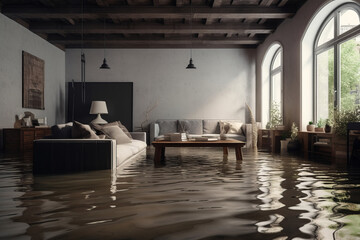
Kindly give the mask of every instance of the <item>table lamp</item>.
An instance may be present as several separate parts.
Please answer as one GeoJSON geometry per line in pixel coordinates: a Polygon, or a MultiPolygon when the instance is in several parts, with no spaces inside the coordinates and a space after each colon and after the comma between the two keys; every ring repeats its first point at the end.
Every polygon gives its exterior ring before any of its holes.
{"type": "Polygon", "coordinates": [[[107,106],[105,101],[92,101],[92,102],[90,110],[90,114],[97,114],[97,116],[92,122],[92,123],[99,124],[106,124],[107,122],[106,120],[102,119],[100,114],[108,114],[107,106]]]}

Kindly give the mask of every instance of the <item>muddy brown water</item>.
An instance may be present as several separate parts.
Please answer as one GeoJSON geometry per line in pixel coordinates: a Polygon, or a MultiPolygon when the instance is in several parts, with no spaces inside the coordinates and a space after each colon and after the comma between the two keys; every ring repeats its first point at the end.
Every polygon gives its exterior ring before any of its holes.
{"type": "Polygon", "coordinates": [[[261,152],[255,154],[244,150],[244,160],[240,162],[235,161],[235,155],[231,150],[227,159],[223,159],[222,150],[203,148],[199,149],[169,149],[166,153],[167,162],[165,166],[158,168],[153,167],[153,149],[116,173],[110,170],[47,176],[33,176],[31,169],[31,161],[16,157],[0,157],[0,239],[155,239],[159,240],[226,239],[360,239],[360,171],[356,169],[347,169],[320,162],[287,155],[272,155],[261,152]]]}

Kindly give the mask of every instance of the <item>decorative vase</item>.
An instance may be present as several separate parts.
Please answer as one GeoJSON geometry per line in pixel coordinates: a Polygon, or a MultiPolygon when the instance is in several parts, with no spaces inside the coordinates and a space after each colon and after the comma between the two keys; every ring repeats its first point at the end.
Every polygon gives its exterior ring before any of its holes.
{"type": "Polygon", "coordinates": [[[325,127],[324,131],[325,129],[325,133],[330,133],[331,131],[331,126],[327,124],[326,123],[325,127]]]}
{"type": "Polygon", "coordinates": [[[300,142],[297,140],[292,140],[288,142],[287,147],[288,152],[295,152],[299,151],[300,147],[300,142]]]}
{"type": "Polygon", "coordinates": [[[324,132],[324,128],[322,127],[315,127],[315,132],[324,132]]]}
{"type": "Polygon", "coordinates": [[[307,131],[314,132],[315,128],[315,125],[307,125],[307,131]]]}

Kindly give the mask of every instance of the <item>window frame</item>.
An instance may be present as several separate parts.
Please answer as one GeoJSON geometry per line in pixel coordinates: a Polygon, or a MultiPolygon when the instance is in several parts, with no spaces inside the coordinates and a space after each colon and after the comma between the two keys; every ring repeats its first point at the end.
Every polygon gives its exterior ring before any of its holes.
{"type": "Polygon", "coordinates": [[[313,49],[313,80],[313,100],[314,98],[313,114],[315,122],[319,121],[317,114],[318,103],[317,94],[317,56],[322,53],[332,48],[334,49],[334,110],[337,108],[341,108],[341,74],[340,69],[341,65],[340,58],[340,45],[345,42],[351,39],[360,35],[360,24],[353,28],[341,34],[340,33],[340,12],[344,10],[349,9],[355,11],[358,15],[360,20],[360,6],[354,3],[345,3],[334,10],[327,16],[325,20],[321,25],[316,34],[313,49]],[[318,46],[318,43],[322,32],[333,17],[334,19],[334,38],[318,46]]]}
{"type": "Polygon", "coordinates": [[[270,90],[269,97],[269,116],[271,116],[271,107],[273,96],[273,78],[276,74],[280,73],[281,81],[280,79],[281,87],[280,85],[281,97],[281,105],[279,102],[280,111],[282,116],[284,116],[283,109],[283,63],[283,50],[282,46],[279,46],[278,48],[273,55],[273,56],[270,63],[269,70],[269,92],[270,90]],[[280,64],[277,68],[273,69],[273,66],[277,57],[279,56],[279,53],[281,58],[280,64]]]}

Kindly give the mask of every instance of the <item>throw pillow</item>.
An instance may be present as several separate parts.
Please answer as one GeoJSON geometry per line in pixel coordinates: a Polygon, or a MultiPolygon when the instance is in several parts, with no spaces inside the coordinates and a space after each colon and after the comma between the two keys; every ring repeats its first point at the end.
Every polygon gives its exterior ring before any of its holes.
{"type": "Polygon", "coordinates": [[[116,126],[110,126],[104,127],[103,126],[102,131],[108,138],[112,139],[114,139],[116,140],[116,144],[131,143],[131,140],[124,132],[120,127],[115,125],[116,126]]]}
{"type": "Polygon", "coordinates": [[[90,124],[93,129],[95,129],[98,135],[103,134],[102,128],[112,126],[116,126],[120,127],[123,132],[131,139],[133,138],[125,126],[119,121],[114,121],[116,122],[113,122],[105,124],[100,124],[102,125],[92,123],[90,124]]]}
{"type": "Polygon", "coordinates": [[[79,139],[97,139],[99,138],[89,125],[83,124],[76,121],[73,122],[72,133],[72,138],[79,139]]]}
{"type": "Polygon", "coordinates": [[[178,120],[178,132],[183,132],[191,134],[199,134],[199,135],[203,134],[203,127],[202,120],[200,119],[193,119],[191,120],[178,120]]]}
{"type": "Polygon", "coordinates": [[[69,123],[55,125],[51,127],[52,135],[53,138],[58,139],[71,139],[72,137],[72,129],[73,123],[71,122],[67,122],[69,123]]]}
{"type": "Polygon", "coordinates": [[[235,121],[227,121],[221,120],[223,121],[219,121],[220,127],[220,134],[242,134],[242,130],[241,128],[243,124],[243,123],[235,121]]]}

